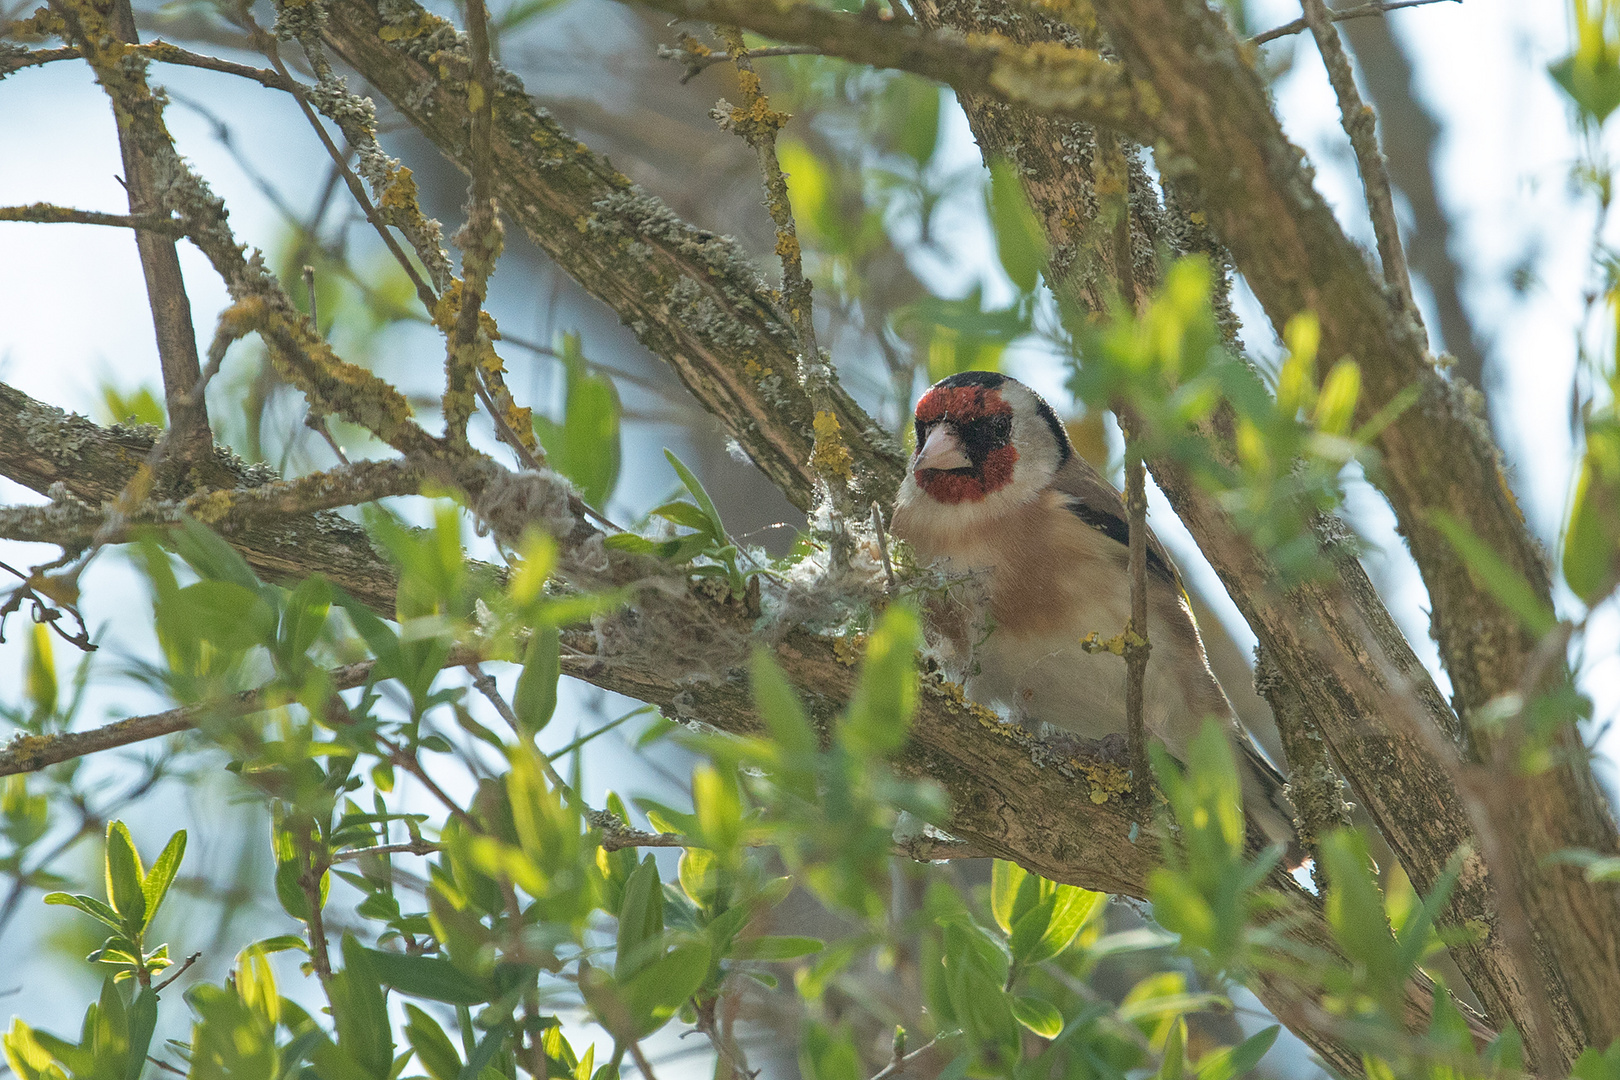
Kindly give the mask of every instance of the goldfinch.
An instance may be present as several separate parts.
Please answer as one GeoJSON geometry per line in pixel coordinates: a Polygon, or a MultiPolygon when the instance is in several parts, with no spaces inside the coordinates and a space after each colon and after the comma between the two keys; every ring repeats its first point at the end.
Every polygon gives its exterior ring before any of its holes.
{"type": "MultiPolygon", "coordinates": [[[[1066,429],[1050,405],[1022,382],[991,372],[966,372],[939,381],[922,396],[915,409],[916,451],[900,489],[892,519],[892,533],[909,543],[918,559],[965,581],[949,593],[957,602],[931,605],[928,632],[976,702],[1005,708],[1021,724],[1046,724],[1094,740],[1126,732],[1126,666],[1117,656],[1085,652],[1080,641],[1093,632],[1105,640],[1123,631],[1129,618],[1128,522],[1121,495],[1072,448],[1066,429]]],[[[1150,657],[1144,683],[1144,725],[1178,759],[1207,716],[1229,725],[1239,761],[1245,805],[1270,842],[1292,843],[1294,831],[1281,777],[1248,738],[1210,667],[1178,573],[1163,547],[1150,533],[1147,540],[1150,657]]]]}

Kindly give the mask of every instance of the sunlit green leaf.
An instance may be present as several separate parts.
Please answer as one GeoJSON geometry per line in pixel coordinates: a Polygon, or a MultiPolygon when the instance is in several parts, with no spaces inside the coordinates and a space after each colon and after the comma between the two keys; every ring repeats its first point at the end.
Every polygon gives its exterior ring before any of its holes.
{"type": "Polygon", "coordinates": [[[146,899],[142,888],[145,872],[128,829],[122,821],[112,821],[107,826],[105,845],[105,885],[111,905],[130,927],[143,927],[146,910],[146,899]]]}
{"type": "Polygon", "coordinates": [[[1036,997],[1017,995],[1010,999],[1011,1010],[1016,1020],[1035,1034],[1049,1039],[1054,1038],[1062,1032],[1064,1024],[1061,1012],[1049,1002],[1036,997]]]}

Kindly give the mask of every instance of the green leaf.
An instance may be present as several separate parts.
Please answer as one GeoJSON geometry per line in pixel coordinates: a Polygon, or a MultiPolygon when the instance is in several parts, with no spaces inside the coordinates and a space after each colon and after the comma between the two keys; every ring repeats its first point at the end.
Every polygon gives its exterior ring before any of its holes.
{"type": "Polygon", "coordinates": [[[301,656],[308,652],[326,625],[332,601],[332,588],[323,576],[317,574],[302,581],[286,598],[278,635],[284,649],[290,656],[301,656]]]}
{"type": "Polygon", "coordinates": [[[232,584],[256,593],[260,592],[261,584],[244,558],[230,545],[210,529],[187,516],[167,536],[176,553],[201,577],[207,580],[232,584]]]}
{"type": "Polygon", "coordinates": [[[35,623],[29,638],[26,665],[26,696],[37,716],[50,716],[56,712],[59,692],[51,631],[45,623],[35,623]]]}
{"type": "Polygon", "coordinates": [[[132,929],[144,926],[146,903],[142,885],[145,875],[140,859],[126,826],[120,821],[112,821],[107,827],[105,847],[105,883],[111,905],[132,929]]]}
{"type": "Polygon", "coordinates": [[[1576,1080],[1620,1080],[1620,1040],[1615,1040],[1606,1051],[1600,1051],[1595,1047],[1589,1047],[1583,1051],[1571,1069],[1571,1076],[1576,1080]]]}
{"type": "Polygon", "coordinates": [[[1034,951],[1048,929],[1056,901],[1055,896],[1049,895],[1023,914],[1014,925],[1009,937],[1009,948],[1016,963],[1023,964],[1034,951]]]}
{"type": "Polygon", "coordinates": [[[1272,1025],[1251,1036],[1235,1047],[1222,1048],[1212,1052],[1200,1060],[1195,1070],[1198,1080],[1234,1080],[1245,1075],[1256,1067],[1275,1042],[1280,1031],[1280,1025],[1272,1025]]]}
{"type": "Polygon", "coordinates": [[[709,972],[711,953],[706,942],[697,937],[682,941],[667,953],[645,966],[627,981],[618,980],[620,993],[631,1018],[635,1037],[644,1038],[665,1024],[703,983],[709,972]]]}
{"type": "Polygon", "coordinates": [[[1599,602],[1620,576],[1620,423],[1611,418],[1587,421],[1586,430],[1586,449],[1565,535],[1562,561],[1564,578],[1571,589],[1590,607],[1599,602]]]}
{"type": "Polygon", "coordinates": [[[707,514],[695,504],[683,501],[674,501],[662,505],[650,511],[651,515],[663,518],[675,524],[713,536],[713,524],[707,514]]]}
{"type": "Polygon", "coordinates": [[[150,927],[176,875],[186,849],[187,835],[185,830],[178,830],[171,838],[146,875],[142,885],[146,908],[145,925],[150,927]]]}
{"type": "Polygon", "coordinates": [[[701,765],[692,772],[692,797],[700,835],[722,862],[730,864],[741,842],[742,824],[742,806],[734,772],[728,769],[723,771],[708,765],[701,765]]]}
{"type": "Polygon", "coordinates": [[[455,1004],[481,1004],[492,1000],[497,994],[495,983],[471,977],[445,958],[363,949],[370,970],[379,981],[402,994],[455,1004]]]}
{"type": "Polygon", "coordinates": [[[841,733],[850,750],[863,757],[887,757],[904,745],[917,701],[918,683],[915,654],[921,643],[921,630],[916,614],[898,603],[888,609],[876,629],[869,635],[860,679],[841,727],[841,733]]]}
{"type": "Polygon", "coordinates": [[[70,894],[63,892],[53,892],[43,897],[43,902],[49,905],[71,906],[97,919],[115,930],[122,930],[123,922],[118,913],[99,900],[82,894],[70,894]]]}
{"type": "Polygon", "coordinates": [[[1160,1067],[1153,1080],[1182,1080],[1185,1069],[1185,1047],[1187,1036],[1187,1026],[1184,1018],[1177,1018],[1168,1031],[1160,1067]]]}
{"type": "Polygon", "coordinates": [[[1402,969],[1399,946],[1387,920],[1382,896],[1373,875],[1365,839],[1353,829],[1337,829],[1321,840],[1320,855],[1328,880],[1325,909],[1330,926],[1346,954],[1371,983],[1370,990],[1380,995],[1385,1005],[1392,1005],[1398,999],[1406,974],[1402,969]]]}
{"type": "Polygon", "coordinates": [[[327,986],[339,1047],[376,1080],[383,1080],[389,1075],[393,1062],[392,1032],[381,981],[371,962],[372,952],[359,944],[352,933],[344,933],[341,945],[344,967],[342,971],[333,973],[327,986]]]}
{"type": "Polygon", "coordinates": [[[768,650],[761,646],[756,646],[750,658],[750,675],[755,703],[764,722],[789,763],[808,767],[813,761],[819,748],[817,737],[797,693],[785,677],[768,650]]]}
{"type": "Polygon", "coordinates": [[[995,860],[992,866],[991,889],[990,897],[993,917],[1004,932],[1011,933],[1014,922],[1014,904],[1023,883],[1029,875],[1020,865],[1003,860],[995,860]]]}
{"type": "Polygon", "coordinates": [[[1329,373],[1318,397],[1314,417],[1315,426],[1324,434],[1342,436],[1350,431],[1361,387],[1361,373],[1358,365],[1348,359],[1337,362],[1329,373]]]}
{"type": "Polygon", "coordinates": [[[1550,631],[1556,623],[1556,617],[1551,607],[1521,574],[1504,560],[1463,522],[1442,511],[1434,510],[1429,516],[1431,522],[1439,529],[1467,566],[1474,581],[1489,592],[1506,609],[1518,617],[1528,630],[1539,637],[1550,631]]]}
{"type": "Polygon", "coordinates": [[[1089,919],[1103,908],[1107,899],[1105,894],[1066,885],[1055,885],[1053,893],[1036,910],[1045,912],[1037,924],[1032,920],[1033,912],[1019,921],[1013,929],[1010,946],[1016,960],[1023,965],[1039,963],[1059,955],[1069,947],[1089,919]]]}
{"type": "Polygon", "coordinates": [[[1045,233],[1025,194],[1017,165],[1005,159],[991,161],[991,182],[987,196],[988,211],[995,234],[999,259],[1009,278],[1023,292],[1033,292],[1047,261],[1045,233]]]}
{"type": "Polygon", "coordinates": [[[521,735],[531,739],[548,724],[555,711],[560,670],[560,637],[556,626],[543,625],[532,629],[526,649],[523,666],[513,698],[513,710],[519,722],[521,735]]]}
{"type": "Polygon", "coordinates": [[[620,401],[612,379],[591,370],[580,349],[579,334],[562,334],[559,356],[565,367],[564,416],[561,424],[537,414],[533,418],[535,433],[545,450],[549,465],[573,482],[586,503],[599,510],[603,508],[615,489],[621,468],[620,401]]]}
{"type": "Polygon", "coordinates": [[[624,897],[619,913],[615,978],[622,983],[631,977],[652,958],[642,946],[663,932],[663,892],[656,863],[649,854],[626,881],[624,897]]]}
{"type": "Polygon", "coordinates": [[[1043,999],[1027,996],[1012,996],[1010,1000],[1011,1009],[1015,1019],[1021,1024],[1035,1034],[1048,1039],[1054,1038],[1062,1032],[1064,1024],[1062,1015],[1056,1007],[1043,999]]]}
{"type": "Polygon", "coordinates": [[[800,1071],[806,1080],[863,1080],[866,1074],[848,1028],[842,1025],[835,1029],[830,1029],[821,1023],[809,1021],[800,1042],[799,1061],[800,1071]]]}
{"type": "Polygon", "coordinates": [[[1578,51],[1548,66],[1549,74],[1586,116],[1600,125],[1620,104],[1620,67],[1604,50],[1594,55],[1583,55],[1587,50],[1578,51]]]}
{"type": "Polygon", "coordinates": [[[127,1012],[128,1038],[128,1047],[123,1080],[139,1080],[146,1071],[146,1057],[157,1022],[158,994],[148,985],[138,991],[127,1012]]]}
{"type": "Polygon", "coordinates": [[[181,588],[168,602],[164,614],[192,641],[206,640],[228,654],[244,652],[256,645],[273,643],[276,634],[277,618],[275,610],[260,593],[232,582],[203,580],[181,588]]]}
{"type": "Polygon", "coordinates": [[[334,600],[346,613],[351,624],[364,641],[378,661],[378,674],[380,678],[405,678],[410,674],[404,661],[399,635],[368,608],[342,590],[334,587],[334,600]]]}
{"type": "Polygon", "coordinates": [[[671,450],[664,448],[664,454],[681,481],[709,521],[712,534],[716,539],[724,540],[727,535],[721,518],[713,502],[697,478],[671,450]]]}
{"type": "Polygon", "coordinates": [[[825,943],[818,938],[799,936],[761,936],[735,942],[729,953],[730,958],[741,960],[777,961],[793,959],[818,953],[825,947],[825,943]]]}

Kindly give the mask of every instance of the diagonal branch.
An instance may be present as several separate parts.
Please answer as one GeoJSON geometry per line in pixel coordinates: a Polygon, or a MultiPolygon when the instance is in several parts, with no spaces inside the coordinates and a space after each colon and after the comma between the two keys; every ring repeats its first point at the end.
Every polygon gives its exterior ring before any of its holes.
{"type": "Polygon", "coordinates": [[[1377,122],[1374,111],[1362,102],[1351,66],[1329,12],[1322,0],[1301,0],[1305,19],[1311,30],[1338,100],[1343,127],[1350,139],[1357,159],[1385,278],[1405,314],[1422,324],[1413,298],[1405,253],[1400,237],[1387,165],[1378,144],[1377,122]]]}
{"type": "MultiPolygon", "coordinates": [[[[139,44],[129,0],[113,0],[109,18],[91,5],[54,0],[52,7],[92,67],[108,95],[115,115],[131,217],[141,218],[166,210],[159,187],[163,163],[158,144],[169,141],[162,117],[162,103],[146,86],[144,59],[123,60],[126,44],[139,44]]],[[[213,442],[204,399],[193,393],[202,375],[190,308],[173,233],[137,228],[135,237],[146,285],[156,338],[175,460],[186,463],[205,452],[213,442]]]]}
{"type": "MultiPolygon", "coordinates": [[[[809,463],[814,444],[815,405],[796,379],[799,342],[748,259],[732,242],[686,224],[533,106],[513,76],[497,68],[493,138],[495,194],[508,216],[587,291],[607,304],[650,350],[667,362],[701,405],[715,416],[789,501],[804,510],[816,501],[819,475],[809,463]]],[[[322,29],[328,43],[452,160],[469,168],[467,80],[471,63],[452,26],[408,0],[384,4],[385,17],[373,0],[336,0],[322,29]]],[[[859,505],[891,502],[904,466],[894,441],[834,381],[827,390],[839,437],[853,458],[852,498],[859,505]]]]}

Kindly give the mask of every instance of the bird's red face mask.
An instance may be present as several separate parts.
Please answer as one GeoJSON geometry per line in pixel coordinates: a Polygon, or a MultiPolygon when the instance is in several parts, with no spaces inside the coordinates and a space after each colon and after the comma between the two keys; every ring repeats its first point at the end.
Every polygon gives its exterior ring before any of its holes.
{"type": "Polygon", "coordinates": [[[932,388],[919,400],[915,413],[918,450],[911,466],[918,485],[934,500],[948,504],[979,501],[1012,482],[1018,451],[1011,443],[1013,408],[996,389],[972,385],[932,388]]]}

